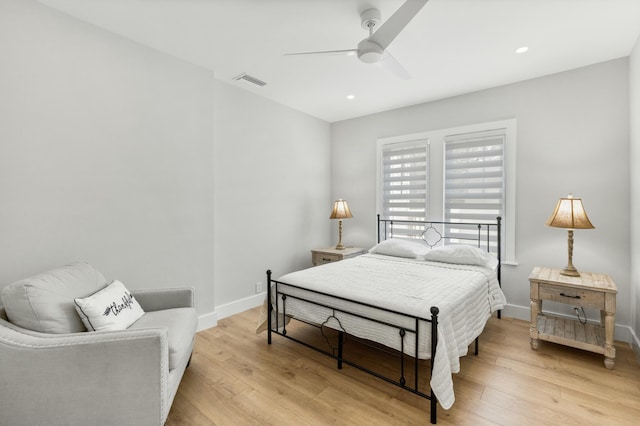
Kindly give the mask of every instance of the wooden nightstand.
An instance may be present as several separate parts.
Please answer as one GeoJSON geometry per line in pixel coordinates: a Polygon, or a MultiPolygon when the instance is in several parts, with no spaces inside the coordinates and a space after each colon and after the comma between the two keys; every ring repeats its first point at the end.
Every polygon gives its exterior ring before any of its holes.
{"type": "Polygon", "coordinates": [[[312,262],[314,266],[317,266],[326,263],[334,262],[353,257],[366,253],[367,251],[366,249],[357,247],[349,247],[340,250],[333,248],[329,248],[313,250],[311,251],[312,255],[312,262]]]}
{"type": "Polygon", "coordinates": [[[530,335],[532,348],[537,350],[540,340],[544,340],[594,352],[604,354],[604,364],[609,370],[614,367],[616,351],[613,345],[615,320],[617,288],[610,276],[605,274],[581,272],[579,277],[562,276],[559,269],[535,267],[529,277],[530,284],[531,314],[530,335]],[[569,304],[578,307],[598,309],[601,313],[600,324],[589,323],[583,324],[577,320],[556,317],[542,312],[542,300],[547,300],[569,304]]]}

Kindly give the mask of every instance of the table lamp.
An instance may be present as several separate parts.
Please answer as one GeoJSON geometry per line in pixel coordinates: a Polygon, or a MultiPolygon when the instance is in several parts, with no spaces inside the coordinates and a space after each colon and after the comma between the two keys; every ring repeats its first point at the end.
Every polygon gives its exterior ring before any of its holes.
{"type": "Polygon", "coordinates": [[[342,237],[342,219],[352,218],[353,217],[351,212],[346,201],[347,200],[339,199],[334,202],[333,210],[331,214],[330,219],[339,219],[339,239],[338,243],[335,248],[341,250],[345,248],[341,241],[342,237]]]}
{"type": "Polygon", "coordinates": [[[561,198],[558,202],[554,211],[545,224],[552,227],[565,228],[568,232],[568,264],[560,273],[563,275],[577,277],[581,275],[576,269],[572,263],[573,247],[573,231],[576,229],[591,229],[595,228],[589,220],[582,204],[582,198],[575,198],[570,194],[565,198],[561,198]]]}

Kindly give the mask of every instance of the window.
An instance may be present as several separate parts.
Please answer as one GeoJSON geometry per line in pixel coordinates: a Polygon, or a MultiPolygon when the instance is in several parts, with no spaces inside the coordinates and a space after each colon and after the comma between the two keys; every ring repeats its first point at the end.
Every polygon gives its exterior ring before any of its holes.
{"type": "MultiPolygon", "coordinates": [[[[387,219],[400,220],[427,220],[453,222],[495,222],[497,216],[502,217],[502,263],[515,264],[515,189],[516,119],[498,121],[387,138],[378,141],[377,212],[387,219]]],[[[470,230],[453,226],[443,231],[447,236],[455,238],[451,242],[461,242],[470,230]]],[[[397,222],[394,226],[394,236],[421,238],[419,231],[401,227],[397,222]]],[[[491,235],[490,247],[497,247],[497,235],[491,235]]]]}
{"type": "MultiPolygon", "coordinates": [[[[378,169],[381,177],[378,181],[382,188],[378,191],[381,195],[378,200],[379,210],[384,218],[396,220],[425,220],[427,216],[428,196],[429,145],[426,139],[384,144],[380,146],[379,155],[380,164],[378,169]]],[[[399,223],[395,228],[395,236],[418,237],[417,231],[399,223]]]]}
{"type": "MultiPolygon", "coordinates": [[[[505,129],[444,136],[444,222],[467,222],[494,223],[497,216],[504,217],[505,209],[505,178],[504,149],[506,136],[505,129]]],[[[474,236],[474,229],[448,225],[445,234],[452,237],[451,243],[463,243],[465,238],[474,236]]],[[[490,237],[491,252],[497,250],[497,229],[490,237]]]]}

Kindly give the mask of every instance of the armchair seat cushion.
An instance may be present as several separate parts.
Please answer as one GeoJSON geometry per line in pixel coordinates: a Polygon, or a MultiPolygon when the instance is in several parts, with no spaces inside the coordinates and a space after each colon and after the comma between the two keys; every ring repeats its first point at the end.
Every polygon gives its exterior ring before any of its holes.
{"type": "Polygon", "coordinates": [[[156,328],[166,328],[168,332],[169,370],[173,370],[185,356],[190,356],[192,348],[193,341],[197,326],[197,317],[195,308],[174,308],[158,311],[151,311],[146,313],[128,328],[128,330],[156,328]]]}

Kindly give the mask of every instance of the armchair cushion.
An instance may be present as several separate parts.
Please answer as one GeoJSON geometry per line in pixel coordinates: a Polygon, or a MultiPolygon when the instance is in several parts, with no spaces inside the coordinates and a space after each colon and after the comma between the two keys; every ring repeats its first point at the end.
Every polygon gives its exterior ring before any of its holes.
{"type": "Polygon", "coordinates": [[[17,281],[3,288],[0,294],[8,318],[12,323],[27,329],[44,333],[71,333],[87,331],[75,308],[74,299],[89,296],[105,285],[106,281],[105,277],[90,264],[82,262],[77,262],[72,264],[61,267],[17,281]]]}
{"type": "Polygon", "coordinates": [[[152,328],[163,328],[167,329],[168,338],[169,368],[170,371],[180,364],[183,357],[191,355],[191,349],[197,326],[197,316],[194,308],[174,308],[158,311],[153,311],[147,312],[139,319],[127,329],[130,330],[140,330],[152,328]]]}
{"type": "Polygon", "coordinates": [[[117,330],[124,330],[132,324],[145,313],[135,298],[122,282],[115,280],[104,288],[85,298],[75,298],[76,309],[88,331],[117,330]]]}

